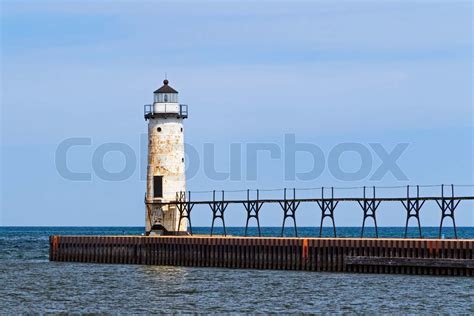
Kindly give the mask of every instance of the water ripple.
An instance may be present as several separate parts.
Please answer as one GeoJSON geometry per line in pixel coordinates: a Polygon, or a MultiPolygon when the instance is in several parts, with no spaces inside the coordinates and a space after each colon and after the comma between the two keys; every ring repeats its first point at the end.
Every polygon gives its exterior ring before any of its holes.
{"type": "MultiPolygon", "coordinates": [[[[322,273],[295,271],[248,270],[154,266],[70,263],[48,262],[48,235],[52,233],[64,233],[65,229],[29,229],[29,236],[16,227],[14,232],[0,229],[0,314],[25,313],[122,313],[127,314],[172,313],[319,313],[323,312],[357,314],[387,313],[404,314],[474,314],[473,293],[473,278],[464,278],[419,276],[322,273]]],[[[117,232],[110,228],[79,229],[86,234],[108,234],[117,232]]]]}

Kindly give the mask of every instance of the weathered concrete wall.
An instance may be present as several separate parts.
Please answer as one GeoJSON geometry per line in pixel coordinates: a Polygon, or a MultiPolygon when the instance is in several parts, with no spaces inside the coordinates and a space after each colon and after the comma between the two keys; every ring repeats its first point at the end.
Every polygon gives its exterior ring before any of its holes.
{"type": "MultiPolygon", "coordinates": [[[[153,200],[153,176],[163,176],[163,198],[158,200],[166,202],[176,200],[176,192],[186,191],[185,171],[184,134],[183,119],[169,114],[164,114],[161,117],[149,119],[148,128],[149,141],[148,148],[147,191],[147,200],[153,200]]],[[[153,224],[160,222],[168,231],[185,231],[187,227],[187,221],[183,220],[180,227],[178,227],[179,214],[175,206],[163,206],[161,210],[159,206],[153,205],[146,205],[146,231],[149,232],[153,224]]]]}
{"type": "Polygon", "coordinates": [[[346,272],[414,274],[474,276],[474,240],[381,239],[339,238],[267,238],[245,237],[210,237],[190,236],[186,237],[156,236],[143,237],[137,236],[50,236],[50,260],[57,261],[162,265],[264,269],[346,272]]]}

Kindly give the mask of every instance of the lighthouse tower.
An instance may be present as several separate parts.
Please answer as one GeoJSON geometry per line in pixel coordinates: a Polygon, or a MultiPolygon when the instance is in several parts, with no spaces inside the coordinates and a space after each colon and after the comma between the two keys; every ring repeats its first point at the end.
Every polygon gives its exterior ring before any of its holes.
{"type": "Polygon", "coordinates": [[[148,155],[147,178],[145,202],[146,206],[146,234],[154,233],[163,234],[175,234],[179,232],[184,233],[187,229],[187,220],[182,220],[178,228],[179,214],[175,205],[164,205],[160,203],[174,201],[177,197],[177,192],[185,192],[186,188],[185,178],[184,143],[184,135],[183,120],[188,117],[187,105],[179,104],[177,91],[170,86],[168,80],[163,80],[163,86],[154,91],[154,103],[150,105],[145,105],[144,116],[148,123],[148,155]]]}

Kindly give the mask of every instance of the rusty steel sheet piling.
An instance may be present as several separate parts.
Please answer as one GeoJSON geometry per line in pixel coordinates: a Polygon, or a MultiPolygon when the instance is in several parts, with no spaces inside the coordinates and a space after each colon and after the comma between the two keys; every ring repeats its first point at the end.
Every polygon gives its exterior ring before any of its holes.
{"type": "Polygon", "coordinates": [[[114,264],[131,264],[160,265],[254,269],[299,270],[310,271],[405,274],[465,276],[474,276],[474,239],[389,239],[379,238],[375,239],[365,238],[283,238],[184,236],[50,236],[50,261],[114,264]]]}

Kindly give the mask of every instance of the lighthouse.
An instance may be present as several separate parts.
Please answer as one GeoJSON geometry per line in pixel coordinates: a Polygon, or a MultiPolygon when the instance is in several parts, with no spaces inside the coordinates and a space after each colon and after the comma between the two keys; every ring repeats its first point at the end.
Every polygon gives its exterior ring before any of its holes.
{"type": "Polygon", "coordinates": [[[144,105],[144,117],[148,124],[148,154],[147,177],[145,200],[146,211],[145,222],[146,234],[170,234],[185,233],[187,229],[187,221],[183,220],[179,224],[179,212],[175,205],[168,205],[163,203],[174,201],[179,193],[186,191],[185,166],[184,137],[183,120],[188,117],[188,106],[178,102],[178,92],[169,85],[169,81],[165,79],[162,86],[154,92],[153,104],[144,105]]]}

